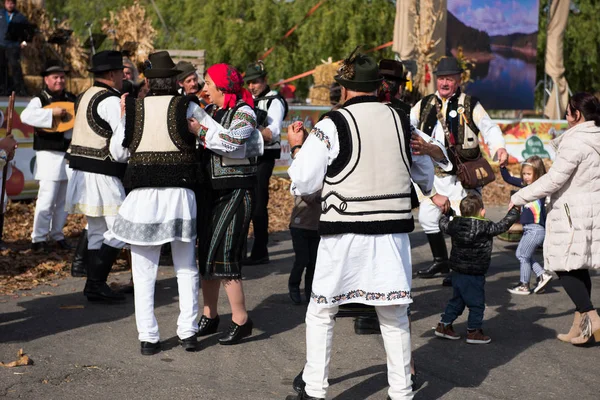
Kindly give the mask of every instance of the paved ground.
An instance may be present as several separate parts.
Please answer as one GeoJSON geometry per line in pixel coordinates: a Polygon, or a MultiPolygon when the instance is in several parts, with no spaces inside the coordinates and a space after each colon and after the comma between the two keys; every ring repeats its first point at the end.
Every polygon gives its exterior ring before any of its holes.
{"type": "MultiPolygon", "coordinates": [[[[246,268],[245,287],[248,306],[255,325],[254,335],[241,345],[228,347],[218,345],[217,335],[202,339],[199,353],[186,353],[178,346],[175,333],[178,310],[176,286],[172,268],[162,266],[156,290],[157,316],[166,350],[152,357],[143,357],[139,353],[132,298],[126,304],[109,306],[87,303],[81,293],[83,279],[65,279],[56,287],[39,288],[26,297],[0,297],[0,361],[12,361],[20,347],[35,361],[33,366],[8,369],[0,367],[0,397],[35,399],[281,399],[291,393],[291,380],[304,365],[304,306],[292,306],[287,295],[287,278],[293,259],[289,233],[274,234],[271,249],[272,264],[246,268]]],[[[572,320],[572,305],[559,285],[553,281],[544,295],[512,296],[505,289],[518,280],[518,266],[514,256],[515,245],[496,240],[492,266],[488,279],[485,330],[494,340],[487,346],[468,345],[463,341],[451,342],[435,338],[432,331],[450,295],[450,289],[441,287],[441,279],[413,281],[413,352],[422,386],[415,399],[598,399],[597,372],[600,361],[600,345],[581,349],[555,340],[556,331],[566,331],[572,320]]],[[[380,336],[355,336],[351,319],[343,318],[336,323],[330,378],[329,399],[385,399],[387,387],[384,349],[380,336]]],[[[418,231],[411,235],[415,271],[425,266],[430,257],[425,235],[418,231]]],[[[230,313],[223,293],[220,301],[223,329],[230,322],[230,313]]],[[[455,326],[461,334],[466,328],[464,315],[455,326]]],[[[124,282],[130,278],[127,272],[111,278],[124,282]]],[[[600,304],[600,292],[597,288],[593,294],[594,304],[600,304]]],[[[498,217],[502,210],[488,210],[488,216],[498,217]]],[[[594,275],[594,287],[600,287],[600,276],[594,275]]]]}

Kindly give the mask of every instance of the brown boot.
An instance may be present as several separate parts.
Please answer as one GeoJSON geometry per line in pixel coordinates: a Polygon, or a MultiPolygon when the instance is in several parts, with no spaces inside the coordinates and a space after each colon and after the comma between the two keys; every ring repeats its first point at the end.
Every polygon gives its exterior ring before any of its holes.
{"type": "Polygon", "coordinates": [[[557,337],[560,340],[567,343],[571,343],[571,339],[572,339],[581,335],[581,330],[580,326],[582,317],[580,313],[576,311],[574,315],[574,319],[571,327],[568,333],[564,334],[558,334],[557,337]]]}
{"type": "Polygon", "coordinates": [[[593,337],[597,343],[600,343],[600,317],[595,309],[593,310],[582,314],[582,318],[580,326],[581,331],[581,335],[571,339],[571,343],[577,345],[585,344],[593,337]]]}

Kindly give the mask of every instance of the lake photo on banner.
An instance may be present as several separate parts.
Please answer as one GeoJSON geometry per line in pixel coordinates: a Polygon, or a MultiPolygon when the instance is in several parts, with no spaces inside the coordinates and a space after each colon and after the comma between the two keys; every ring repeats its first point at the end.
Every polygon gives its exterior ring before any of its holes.
{"type": "Polygon", "coordinates": [[[536,68],[539,0],[522,0],[518,2],[511,0],[448,0],[446,43],[446,54],[456,56],[462,53],[467,61],[473,61],[474,65],[470,65],[470,80],[466,88],[466,93],[479,98],[484,108],[492,110],[528,110],[534,108],[534,93],[536,82],[536,68]]]}
{"type": "Polygon", "coordinates": [[[488,61],[478,62],[476,66],[471,73],[472,82],[467,85],[466,92],[470,95],[479,98],[485,109],[504,110],[510,109],[523,110],[532,109],[534,105],[534,90],[536,82],[536,68],[535,57],[525,57],[520,52],[503,49],[496,51],[493,46],[492,59],[488,61]]]}

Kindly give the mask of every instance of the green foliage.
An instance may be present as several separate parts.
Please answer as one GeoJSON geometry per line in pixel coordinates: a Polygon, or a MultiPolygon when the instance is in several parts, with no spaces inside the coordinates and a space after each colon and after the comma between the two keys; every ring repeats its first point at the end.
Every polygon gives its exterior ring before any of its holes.
{"type": "MultiPolygon", "coordinates": [[[[583,91],[592,92],[600,90],[600,25],[597,20],[600,13],[600,3],[596,0],[576,0],[578,7],[582,12],[577,15],[570,12],[564,42],[565,74],[570,87],[573,93],[583,91]]],[[[538,50],[537,69],[538,79],[543,79],[544,69],[544,59],[546,42],[547,18],[544,10],[548,4],[548,0],[540,0],[540,29],[538,39],[538,50]]]]}
{"type": "MultiPolygon", "coordinates": [[[[165,30],[149,0],[142,0],[159,33],[156,48],[185,49],[206,49],[207,65],[219,62],[229,62],[242,70],[272,46],[278,45],[265,61],[271,83],[311,69],[330,56],[334,61],[342,59],[359,44],[368,49],[392,40],[395,11],[394,0],[328,0],[287,39],[278,42],[289,29],[302,20],[307,11],[320,0],[155,0],[168,28],[165,30]]],[[[600,3],[596,0],[576,0],[582,14],[576,15],[571,13],[565,38],[565,55],[566,75],[573,92],[600,90],[600,25],[596,17],[600,14],[600,3]]],[[[59,18],[68,17],[77,35],[87,37],[86,21],[95,21],[94,31],[99,32],[101,18],[108,17],[110,11],[131,4],[132,0],[83,1],[79,0],[46,0],[46,5],[52,15],[59,18]]],[[[540,0],[540,33],[538,39],[538,79],[543,78],[546,35],[546,16],[544,10],[549,0],[540,0]]],[[[306,94],[312,80],[308,78],[294,82],[302,94],[306,94]]],[[[373,55],[378,58],[393,56],[388,48],[373,55]]],[[[111,47],[111,43],[106,43],[103,48],[111,47]]]]}

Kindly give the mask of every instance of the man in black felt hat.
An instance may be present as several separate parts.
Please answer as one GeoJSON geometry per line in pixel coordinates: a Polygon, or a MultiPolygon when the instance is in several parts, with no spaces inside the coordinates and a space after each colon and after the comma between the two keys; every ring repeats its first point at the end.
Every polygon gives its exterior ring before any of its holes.
{"type": "MultiPolygon", "coordinates": [[[[490,151],[501,165],[506,165],[508,158],[502,131],[490,118],[478,99],[463,93],[460,89],[462,68],[455,57],[445,57],[440,60],[435,71],[437,89],[436,93],[426,96],[411,109],[411,123],[420,130],[445,145],[448,150],[450,145],[444,130],[444,124],[450,133],[449,139],[458,146],[455,147],[469,159],[475,159],[480,151],[478,136],[480,132],[490,151]],[[439,106],[441,118],[437,118],[439,106]]],[[[440,273],[449,273],[448,254],[444,237],[439,228],[439,221],[442,211],[433,199],[423,199],[419,208],[419,221],[427,236],[433,254],[433,264],[417,272],[420,278],[431,278],[440,273]]],[[[448,172],[436,167],[435,187],[436,192],[449,198],[454,210],[459,210],[459,201],[470,192],[481,193],[481,189],[465,191],[456,176],[455,168],[448,172]]],[[[450,275],[444,281],[445,286],[451,286],[450,275]]]]}
{"type": "Polygon", "coordinates": [[[122,54],[117,51],[102,51],[92,56],[92,67],[88,70],[94,74],[94,84],[80,96],[76,109],[75,124],[71,143],[68,153],[69,167],[73,170],[67,186],[66,209],[70,214],[85,214],[88,225],[87,277],[84,294],[90,301],[117,301],[124,300],[123,294],[113,291],[106,282],[113,264],[122,248],[125,244],[110,234],[110,229],[113,225],[119,208],[125,198],[125,191],[121,180],[124,175],[129,155],[127,150],[122,145],[122,141],[114,138],[123,136],[124,127],[121,121],[121,92],[123,81],[123,69],[122,54]]]}
{"type": "Polygon", "coordinates": [[[67,68],[58,61],[50,60],[45,65],[41,73],[44,82],[42,91],[29,102],[27,106],[21,114],[22,122],[34,127],[34,139],[33,148],[36,152],[36,159],[34,179],[39,181],[39,189],[34,216],[32,238],[32,249],[36,251],[48,249],[48,240],[53,240],[62,249],[72,248],[66,241],[62,230],[66,221],[65,200],[68,180],[65,153],[69,147],[72,135],[72,128],[64,131],[45,132],[42,128],[51,128],[60,120],[66,118],[73,118],[72,114],[68,116],[66,108],[59,106],[44,108],[54,103],[75,103],[75,95],[65,90],[67,68]]]}
{"type": "Polygon", "coordinates": [[[258,157],[257,176],[257,182],[254,189],[254,199],[255,203],[252,218],[252,222],[254,230],[254,241],[250,256],[244,260],[244,265],[256,265],[269,263],[268,244],[268,217],[269,183],[275,164],[275,160],[280,158],[281,150],[280,146],[282,125],[288,110],[287,101],[276,91],[269,87],[267,77],[267,71],[261,60],[249,65],[244,76],[244,80],[253,96],[257,113],[257,124],[265,143],[263,156],[258,157]]]}
{"type": "Polygon", "coordinates": [[[151,67],[143,72],[149,84],[149,94],[142,99],[125,101],[125,135],[114,138],[128,148],[130,155],[123,182],[129,192],[119,211],[111,230],[111,235],[131,245],[136,320],[142,355],[152,355],[160,350],[159,328],[154,313],[154,290],[162,244],[170,243],[179,292],[180,313],[177,330],[181,345],[187,351],[194,351],[197,347],[199,274],[195,256],[196,228],[196,200],[194,190],[198,181],[198,170],[196,160],[196,136],[189,132],[187,120],[199,106],[198,98],[194,95],[178,96],[178,71],[167,51],[150,54],[149,59],[151,67]]]}
{"type": "Polygon", "coordinates": [[[429,156],[413,156],[410,147],[410,121],[385,104],[380,103],[376,95],[382,79],[375,61],[368,56],[353,54],[344,61],[335,80],[342,86],[341,109],[326,114],[315,126],[305,140],[301,124],[295,123],[288,128],[288,139],[294,160],[288,171],[292,182],[291,191],[298,196],[307,195],[322,190],[322,212],[319,224],[320,242],[310,301],[306,316],[307,361],[302,375],[307,387],[297,396],[288,396],[288,399],[325,399],[335,315],[342,304],[357,303],[375,306],[387,354],[389,393],[391,399],[412,399],[410,366],[411,352],[407,309],[411,301],[411,279],[412,269],[408,233],[415,229],[411,211],[411,178],[425,194],[431,191],[433,184],[433,165],[429,156]]]}
{"type": "Polygon", "coordinates": [[[182,71],[177,75],[177,81],[180,88],[180,92],[184,95],[194,95],[199,96],[203,85],[203,81],[201,81],[196,68],[192,63],[185,61],[181,61],[176,64],[176,70],[182,71]]]}

